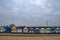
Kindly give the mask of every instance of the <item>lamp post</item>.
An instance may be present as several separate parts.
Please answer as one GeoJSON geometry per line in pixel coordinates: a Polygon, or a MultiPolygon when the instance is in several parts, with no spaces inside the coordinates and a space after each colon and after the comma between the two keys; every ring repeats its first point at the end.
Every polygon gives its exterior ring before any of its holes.
{"type": "Polygon", "coordinates": [[[47,28],[48,26],[48,21],[46,22],[47,24],[47,28]]]}

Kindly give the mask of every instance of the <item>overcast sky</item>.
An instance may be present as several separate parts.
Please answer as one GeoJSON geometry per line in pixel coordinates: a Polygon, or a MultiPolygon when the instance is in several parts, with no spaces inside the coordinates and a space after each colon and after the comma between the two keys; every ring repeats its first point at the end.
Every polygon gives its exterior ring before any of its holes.
{"type": "Polygon", "coordinates": [[[51,26],[53,26],[60,25],[60,0],[0,0],[0,25],[8,25],[12,23],[16,24],[14,25],[18,25],[31,26],[46,26],[47,25],[47,21],[48,21],[48,25],[51,26]]]}

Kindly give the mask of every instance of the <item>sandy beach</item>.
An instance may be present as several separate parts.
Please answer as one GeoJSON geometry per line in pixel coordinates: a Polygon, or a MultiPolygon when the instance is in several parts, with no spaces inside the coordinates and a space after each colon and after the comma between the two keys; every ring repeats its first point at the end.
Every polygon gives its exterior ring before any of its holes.
{"type": "Polygon", "coordinates": [[[5,33],[0,33],[0,40],[60,40],[60,34],[11,34],[7,33],[9,34],[5,33]]]}

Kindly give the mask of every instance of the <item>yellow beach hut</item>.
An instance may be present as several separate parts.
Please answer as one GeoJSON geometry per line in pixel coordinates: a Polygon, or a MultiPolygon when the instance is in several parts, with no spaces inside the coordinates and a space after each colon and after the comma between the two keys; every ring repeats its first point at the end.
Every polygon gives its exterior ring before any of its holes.
{"type": "Polygon", "coordinates": [[[17,31],[16,27],[12,27],[11,30],[12,33],[16,33],[17,31]]]}
{"type": "Polygon", "coordinates": [[[18,32],[17,31],[17,29],[15,25],[14,24],[11,28],[11,32],[14,33],[18,32]]]}

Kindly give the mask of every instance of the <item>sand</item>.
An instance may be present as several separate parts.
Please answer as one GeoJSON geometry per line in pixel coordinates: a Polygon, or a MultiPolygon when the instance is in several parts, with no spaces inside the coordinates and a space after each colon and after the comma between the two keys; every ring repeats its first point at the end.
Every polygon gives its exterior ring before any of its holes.
{"type": "Polygon", "coordinates": [[[8,34],[10,35],[3,34],[5,35],[0,34],[0,40],[60,40],[60,34],[17,34],[19,35],[15,34],[14,35],[12,34],[8,34]]]}

